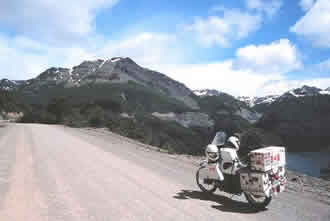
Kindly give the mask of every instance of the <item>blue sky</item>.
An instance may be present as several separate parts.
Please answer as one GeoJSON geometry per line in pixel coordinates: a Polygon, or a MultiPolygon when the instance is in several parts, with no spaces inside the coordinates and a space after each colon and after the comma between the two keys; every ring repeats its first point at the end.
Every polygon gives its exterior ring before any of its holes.
{"type": "Polygon", "coordinates": [[[0,10],[0,78],[23,79],[34,77],[47,68],[52,66],[71,67],[80,63],[84,60],[91,60],[99,58],[107,59],[116,56],[130,57],[142,66],[162,72],[194,89],[213,88],[235,95],[254,95],[278,94],[290,89],[306,84],[326,88],[330,86],[330,0],[239,0],[231,1],[219,0],[169,1],[137,0],[133,1],[125,0],[73,0],[69,1],[59,0],[13,0],[2,3],[0,10]]]}

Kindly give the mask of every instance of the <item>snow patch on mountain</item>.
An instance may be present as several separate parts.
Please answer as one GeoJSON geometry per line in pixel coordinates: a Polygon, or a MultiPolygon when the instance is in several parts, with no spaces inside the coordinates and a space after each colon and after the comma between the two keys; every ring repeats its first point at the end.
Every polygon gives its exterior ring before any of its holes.
{"type": "Polygon", "coordinates": [[[123,59],[120,57],[113,57],[115,58],[111,58],[111,62],[113,62],[114,63],[119,61],[123,59]]]}
{"type": "Polygon", "coordinates": [[[259,104],[264,104],[269,105],[276,101],[280,99],[295,98],[299,98],[307,96],[328,95],[330,95],[330,87],[326,89],[323,90],[319,88],[304,85],[300,88],[296,88],[288,91],[281,95],[270,95],[262,97],[249,97],[245,96],[235,97],[239,100],[243,102],[249,106],[249,107],[253,107],[259,104]]]}
{"type": "Polygon", "coordinates": [[[297,88],[289,91],[283,94],[280,98],[280,99],[284,99],[294,97],[298,98],[308,96],[326,95],[330,95],[330,88],[325,89],[323,90],[319,88],[315,87],[311,87],[305,85],[300,88],[297,88]]]}
{"type": "Polygon", "coordinates": [[[98,68],[102,68],[102,67],[106,61],[107,60],[102,60],[102,61],[98,68]]]}
{"type": "Polygon", "coordinates": [[[218,96],[224,93],[214,89],[202,89],[200,90],[193,90],[194,94],[201,97],[208,96],[218,96]]]}
{"type": "Polygon", "coordinates": [[[324,90],[320,91],[320,94],[325,95],[330,95],[330,90],[324,90]]]}
{"type": "Polygon", "coordinates": [[[255,97],[241,96],[237,97],[236,98],[236,99],[246,104],[247,106],[252,107],[254,106],[254,103],[255,97]]]}
{"type": "Polygon", "coordinates": [[[250,107],[252,107],[259,104],[264,104],[268,105],[276,101],[279,96],[280,95],[267,95],[269,96],[259,97],[253,97],[241,96],[237,97],[237,99],[243,102],[250,107]]]}

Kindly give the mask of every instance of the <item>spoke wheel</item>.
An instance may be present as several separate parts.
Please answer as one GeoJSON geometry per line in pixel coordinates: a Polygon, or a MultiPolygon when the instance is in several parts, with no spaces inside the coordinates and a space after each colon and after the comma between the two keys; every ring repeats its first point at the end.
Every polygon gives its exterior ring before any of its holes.
{"type": "Polygon", "coordinates": [[[216,191],[217,187],[215,182],[205,182],[205,179],[209,179],[207,168],[203,167],[200,167],[196,173],[196,181],[198,186],[203,192],[210,193],[214,193],[216,191]]]}

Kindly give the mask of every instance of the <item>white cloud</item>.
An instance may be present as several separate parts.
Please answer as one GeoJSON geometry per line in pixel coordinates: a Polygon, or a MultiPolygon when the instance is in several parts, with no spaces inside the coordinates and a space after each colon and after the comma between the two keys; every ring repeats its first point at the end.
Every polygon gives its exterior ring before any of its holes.
{"type": "Polygon", "coordinates": [[[102,9],[111,7],[119,0],[86,0],[82,1],[78,0],[69,0],[71,1],[61,0],[12,0],[8,1],[2,1],[0,9],[0,23],[13,27],[15,32],[38,39],[46,39],[54,42],[63,40],[63,42],[68,39],[77,39],[93,32],[96,13],[102,9]]]}
{"type": "Polygon", "coordinates": [[[280,39],[279,41],[275,41],[269,44],[263,45],[249,45],[243,48],[239,48],[236,52],[235,68],[239,69],[243,69],[250,70],[254,72],[265,74],[283,74],[301,68],[302,64],[299,58],[299,53],[296,47],[289,40],[285,39],[280,39]]]}
{"type": "Polygon", "coordinates": [[[300,0],[300,3],[299,4],[303,11],[307,11],[312,8],[315,2],[315,0],[300,0]]]}
{"type": "Polygon", "coordinates": [[[298,51],[295,46],[291,44],[289,40],[284,39],[265,45],[251,45],[241,48],[236,51],[236,57],[230,60],[206,64],[201,64],[181,65],[173,67],[166,67],[160,70],[173,78],[182,82],[194,89],[213,88],[237,96],[245,95],[246,96],[260,96],[270,94],[280,94],[290,89],[294,86],[302,84],[300,81],[292,82],[286,78],[286,73],[302,67],[298,51]]]}
{"type": "Polygon", "coordinates": [[[280,95],[292,89],[306,85],[313,86],[324,89],[330,87],[330,77],[296,80],[288,79],[285,74],[271,75],[267,75],[246,70],[236,70],[233,66],[233,60],[228,60],[223,62],[218,62],[206,64],[190,64],[166,67],[162,67],[161,71],[171,77],[185,84],[192,89],[201,89],[210,88],[219,90],[235,96],[255,96],[276,95],[280,95]]]}
{"type": "Polygon", "coordinates": [[[237,96],[244,95],[254,96],[258,93],[258,89],[263,86],[267,82],[273,80],[278,80],[283,78],[279,75],[264,75],[256,73],[246,70],[234,70],[232,60],[227,60],[227,61],[211,63],[207,64],[191,64],[168,67],[163,67],[162,72],[175,79],[185,84],[189,87],[193,89],[203,89],[208,88],[217,89],[224,92],[237,96]]]}
{"type": "Polygon", "coordinates": [[[11,79],[25,79],[34,77],[49,67],[56,66],[65,67],[69,68],[80,63],[84,60],[94,60],[98,58],[109,58],[117,56],[130,57],[140,65],[157,70],[164,64],[174,64],[183,63],[184,55],[183,49],[178,49],[179,45],[176,40],[175,36],[159,33],[150,33],[144,32],[117,40],[107,40],[101,39],[98,41],[90,39],[94,44],[74,44],[69,47],[57,47],[50,44],[42,43],[20,36],[14,38],[10,38],[4,35],[0,35],[0,66],[1,64],[0,76],[11,79]]]}
{"type": "Polygon", "coordinates": [[[167,34],[159,33],[142,32],[133,36],[128,37],[118,40],[108,42],[96,53],[103,57],[116,56],[130,57],[138,63],[149,68],[157,69],[160,66],[166,64],[173,64],[182,63],[184,58],[183,53],[184,53],[182,48],[180,48],[175,35],[171,35],[167,34]]]}
{"type": "Polygon", "coordinates": [[[196,18],[192,24],[186,25],[185,30],[197,34],[198,40],[205,46],[209,47],[214,45],[218,45],[224,47],[229,47],[232,41],[239,40],[245,38],[250,34],[259,29],[262,24],[264,17],[266,16],[270,18],[276,14],[282,5],[282,0],[245,0],[246,8],[242,10],[238,9],[229,9],[219,5],[211,8],[210,12],[215,13],[219,13],[222,15],[215,15],[204,18],[196,18]]]}
{"type": "Polygon", "coordinates": [[[317,64],[313,64],[305,68],[304,69],[305,74],[307,72],[315,74],[316,76],[319,75],[319,77],[315,77],[310,77],[306,79],[294,79],[294,80],[286,78],[284,74],[282,79],[273,81],[266,82],[265,84],[258,89],[258,94],[281,94],[290,90],[296,88],[302,87],[303,85],[314,86],[323,89],[329,88],[330,86],[330,77],[328,77],[330,73],[330,59],[327,59],[317,64]],[[325,77],[320,77],[322,75],[325,77]]]}
{"type": "Polygon", "coordinates": [[[290,31],[311,41],[313,45],[317,47],[330,48],[330,0],[317,0],[312,8],[299,20],[298,20],[296,24],[290,28],[290,31]]]}
{"type": "Polygon", "coordinates": [[[0,64],[2,68],[0,73],[1,77],[6,77],[10,79],[26,79],[35,76],[51,66],[71,67],[80,63],[84,60],[93,60],[99,58],[108,58],[116,56],[126,56],[130,57],[140,65],[162,72],[194,89],[209,88],[214,88],[235,95],[263,95],[274,91],[277,92],[288,88],[290,85],[285,84],[286,80],[282,70],[289,70],[290,61],[294,67],[295,61],[295,48],[288,42],[283,40],[266,45],[256,46],[248,46],[238,50],[236,58],[219,62],[208,63],[204,64],[186,64],[186,49],[182,48],[179,40],[174,36],[161,33],[151,33],[143,32],[116,40],[100,42],[102,43],[92,48],[75,45],[71,47],[60,48],[45,44],[40,43],[24,37],[17,37],[13,39],[4,36],[0,37],[0,64]],[[250,66],[237,66],[237,61],[246,61],[250,66]],[[274,66],[279,65],[282,69],[274,66]],[[270,72],[271,69],[276,70],[270,72]]]}
{"type": "Polygon", "coordinates": [[[275,15],[277,11],[281,8],[282,4],[282,0],[245,0],[247,8],[251,10],[255,10],[258,12],[264,13],[269,17],[271,17],[275,15]]]}
{"type": "Polygon", "coordinates": [[[1,77],[18,80],[22,77],[32,77],[31,74],[35,71],[40,71],[48,66],[47,60],[44,56],[33,53],[26,52],[24,44],[21,39],[17,41],[17,46],[15,40],[10,40],[5,37],[0,35],[0,62],[1,68],[0,73],[1,77]]]}
{"type": "Polygon", "coordinates": [[[243,12],[239,10],[233,9],[223,9],[223,16],[210,16],[207,18],[197,18],[193,24],[185,26],[187,31],[196,32],[198,35],[198,40],[206,46],[219,45],[227,48],[232,40],[238,40],[246,37],[252,32],[256,31],[260,27],[261,23],[261,16],[256,14],[251,14],[247,12],[243,12]]]}

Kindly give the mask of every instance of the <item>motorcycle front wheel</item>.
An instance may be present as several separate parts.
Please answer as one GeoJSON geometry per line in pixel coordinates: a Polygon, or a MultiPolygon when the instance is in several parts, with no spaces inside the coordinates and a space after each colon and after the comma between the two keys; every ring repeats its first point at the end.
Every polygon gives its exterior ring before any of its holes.
{"type": "Polygon", "coordinates": [[[272,196],[267,197],[265,196],[256,196],[252,194],[244,192],[244,195],[247,200],[250,204],[252,206],[257,209],[263,209],[267,207],[270,203],[272,199],[272,196]]]}
{"type": "Polygon", "coordinates": [[[196,173],[196,181],[198,186],[203,192],[208,193],[210,194],[215,192],[217,188],[216,184],[213,180],[213,182],[205,182],[208,178],[207,173],[207,168],[203,167],[200,167],[196,173]]]}

